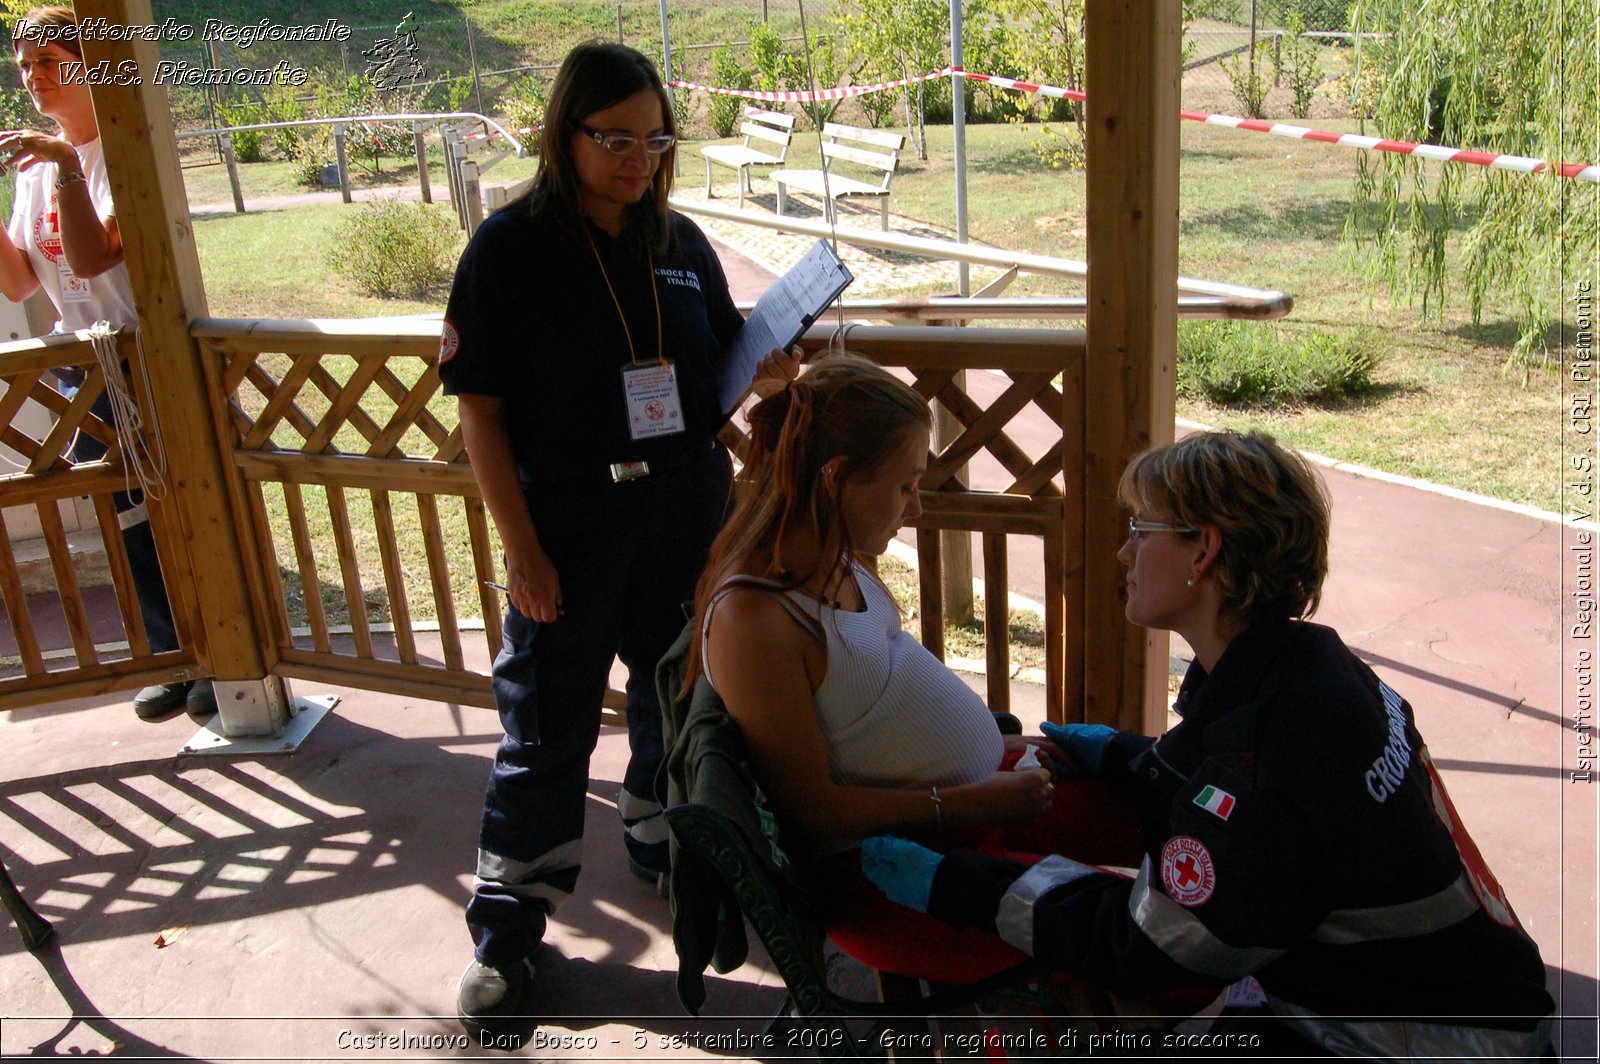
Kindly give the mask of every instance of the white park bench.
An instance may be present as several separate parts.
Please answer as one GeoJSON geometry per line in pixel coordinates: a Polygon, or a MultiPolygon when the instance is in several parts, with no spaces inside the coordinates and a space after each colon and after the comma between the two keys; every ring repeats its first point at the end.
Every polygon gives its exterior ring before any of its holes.
{"type": "Polygon", "coordinates": [[[849,197],[872,197],[879,198],[882,228],[888,230],[888,198],[891,180],[897,168],[905,137],[901,134],[826,122],[823,131],[823,169],[779,169],[770,176],[777,185],[777,213],[784,214],[788,192],[791,188],[823,197],[825,215],[830,222],[835,219],[834,202],[849,197]],[[866,175],[867,181],[850,175],[857,172],[866,175]],[[847,164],[847,172],[840,172],[839,163],[847,164]]]}
{"type": "Polygon", "coordinates": [[[744,139],[742,145],[710,145],[700,149],[706,165],[707,199],[712,197],[712,163],[718,163],[735,169],[739,180],[739,208],[743,209],[746,192],[750,189],[750,176],[752,167],[780,167],[784,165],[792,137],[795,117],[747,106],[741,128],[744,139]],[[758,149],[752,145],[752,141],[777,145],[776,154],[758,149]]]}

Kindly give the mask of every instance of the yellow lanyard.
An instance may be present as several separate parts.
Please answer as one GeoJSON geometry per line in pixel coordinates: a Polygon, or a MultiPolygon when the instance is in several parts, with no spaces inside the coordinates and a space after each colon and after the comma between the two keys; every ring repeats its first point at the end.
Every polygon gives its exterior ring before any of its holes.
{"type": "MultiPolygon", "coordinates": [[[[640,365],[627,321],[592,236],[585,227],[591,248],[623,328],[630,352],[630,360],[633,365],[640,365]]],[[[657,331],[657,360],[660,365],[665,366],[669,364],[664,357],[662,334],[662,322],[656,278],[653,267],[653,261],[647,245],[646,250],[648,268],[655,308],[657,331]]]]}

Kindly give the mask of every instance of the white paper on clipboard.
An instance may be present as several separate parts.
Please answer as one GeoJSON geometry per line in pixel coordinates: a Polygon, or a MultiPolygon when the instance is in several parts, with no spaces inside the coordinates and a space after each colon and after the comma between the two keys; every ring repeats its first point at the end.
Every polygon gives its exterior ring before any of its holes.
{"type": "Polygon", "coordinates": [[[811,250],[764,293],[729,349],[719,389],[719,398],[723,412],[731,413],[749,390],[759,362],[775,349],[788,350],[853,280],[851,273],[825,240],[819,240],[811,250]]]}

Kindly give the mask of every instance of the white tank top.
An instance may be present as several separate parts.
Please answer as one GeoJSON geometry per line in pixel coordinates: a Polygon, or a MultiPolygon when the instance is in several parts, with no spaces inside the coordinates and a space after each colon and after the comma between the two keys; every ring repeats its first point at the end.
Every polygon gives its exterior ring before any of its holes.
{"type": "MultiPolygon", "coordinates": [[[[858,564],[855,573],[866,607],[861,613],[833,609],[798,591],[773,593],[804,626],[815,632],[819,621],[827,649],[826,673],[814,697],[814,708],[829,755],[830,773],[837,782],[861,785],[914,787],[949,786],[979,781],[998,769],[1004,753],[1004,741],[985,702],[902,628],[898,606],[880,582],[858,564]]],[[[722,586],[708,605],[703,632],[709,632],[711,611],[725,594],[739,586],[761,586],[764,582],[742,580],[722,586]]]]}

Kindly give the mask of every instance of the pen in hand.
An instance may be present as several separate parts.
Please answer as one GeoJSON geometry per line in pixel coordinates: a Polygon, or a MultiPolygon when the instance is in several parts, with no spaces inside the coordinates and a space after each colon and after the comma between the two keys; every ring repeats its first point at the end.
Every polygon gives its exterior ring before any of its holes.
{"type": "MultiPolygon", "coordinates": [[[[482,580],[482,585],[507,594],[509,598],[510,590],[506,585],[489,580],[482,580]]],[[[558,616],[566,616],[566,611],[564,607],[557,607],[556,611],[558,616]]]]}

